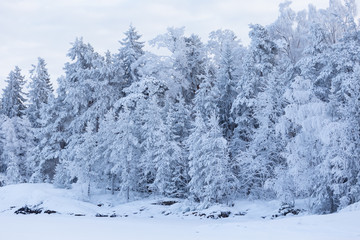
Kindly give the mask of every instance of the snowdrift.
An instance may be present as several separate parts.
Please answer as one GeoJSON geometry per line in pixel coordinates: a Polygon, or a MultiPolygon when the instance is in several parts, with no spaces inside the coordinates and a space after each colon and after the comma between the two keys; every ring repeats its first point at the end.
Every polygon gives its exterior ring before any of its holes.
{"type": "Polygon", "coordinates": [[[118,202],[113,196],[105,195],[98,195],[88,199],[79,193],[79,189],[66,190],[53,188],[51,184],[20,184],[0,187],[0,215],[1,239],[34,239],[38,240],[47,239],[72,239],[76,240],[109,239],[203,239],[276,239],[339,240],[343,239],[350,240],[360,239],[360,204],[355,204],[335,214],[323,215],[308,215],[274,218],[270,218],[278,209],[279,203],[275,201],[266,202],[262,201],[237,201],[234,207],[214,206],[208,209],[199,211],[189,202],[173,199],[155,198],[127,203],[118,202]],[[25,215],[13,213],[24,206],[40,209],[42,213],[25,215]],[[215,220],[208,216],[227,211],[231,212],[229,216],[215,220]],[[49,215],[44,212],[51,209],[54,213],[49,215]]]}

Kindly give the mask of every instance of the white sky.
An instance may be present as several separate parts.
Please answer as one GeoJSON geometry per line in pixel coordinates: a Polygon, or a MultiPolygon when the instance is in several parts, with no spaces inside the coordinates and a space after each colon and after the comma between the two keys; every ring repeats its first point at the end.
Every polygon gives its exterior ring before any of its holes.
{"type": "MultiPolygon", "coordinates": [[[[45,59],[53,82],[63,73],[63,66],[68,59],[66,55],[71,43],[78,37],[83,36],[85,42],[89,42],[100,54],[109,49],[114,54],[120,46],[118,42],[123,38],[123,34],[131,23],[136,27],[139,33],[143,35],[143,42],[153,39],[156,35],[164,33],[169,26],[177,27],[186,26],[186,34],[197,33],[205,42],[210,32],[221,28],[233,30],[245,45],[248,41],[248,23],[259,23],[265,25],[272,23],[278,17],[278,6],[283,0],[132,0],[0,0],[0,90],[5,86],[4,80],[16,64],[22,69],[22,73],[27,77],[32,64],[36,64],[39,56],[45,59]]],[[[293,0],[292,8],[296,10],[305,9],[311,1],[318,8],[326,8],[329,0],[293,0]]]]}

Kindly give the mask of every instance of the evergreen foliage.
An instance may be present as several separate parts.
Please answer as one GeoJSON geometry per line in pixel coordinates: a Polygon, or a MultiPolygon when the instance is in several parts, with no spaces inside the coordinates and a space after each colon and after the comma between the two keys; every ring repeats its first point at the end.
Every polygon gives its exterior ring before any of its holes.
{"type": "Polygon", "coordinates": [[[294,12],[289,1],[281,4],[279,18],[268,26],[250,25],[250,46],[242,46],[235,33],[229,30],[218,30],[211,33],[206,44],[196,35],[185,36],[184,28],[170,28],[149,43],[169,51],[168,56],[159,56],[145,51],[141,36],[132,25],[126,32],[118,53],[99,54],[81,38],[75,40],[68,53],[69,61],[64,65],[65,74],[58,79],[57,96],[54,95],[45,61],[41,57],[31,70],[28,95],[24,93],[25,78],[17,66],[8,76],[1,100],[0,131],[0,185],[27,182],[49,182],[58,187],[68,188],[78,183],[89,197],[98,190],[107,191],[124,200],[129,201],[153,195],[190,199],[199,203],[199,207],[208,207],[216,203],[230,205],[234,199],[244,198],[259,199],[278,199],[291,207],[296,199],[306,198],[312,211],[320,213],[334,212],[360,200],[360,94],[360,32],[354,19],[356,15],[354,0],[349,0],[344,3],[333,0],[327,9],[317,10],[311,5],[308,10],[294,12]]]}

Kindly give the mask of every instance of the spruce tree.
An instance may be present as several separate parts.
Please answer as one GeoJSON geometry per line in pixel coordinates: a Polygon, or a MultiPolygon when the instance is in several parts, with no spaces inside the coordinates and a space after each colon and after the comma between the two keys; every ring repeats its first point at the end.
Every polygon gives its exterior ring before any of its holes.
{"type": "Polygon", "coordinates": [[[2,107],[1,109],[3,114],[10,118],[17,117],[22,117],[25,113],[26,106],[25,105],[25,95],[23,91],[23,87],[25,83],[24,78],[21,74],[20,68],[16,66],[14,70],[10,72],[6,80],[4,81],[8,84],[4,90],[1,101],[2,107]]]}
{"type": "Polygon", "coordinates": [[[40,121],[40,111],[44,104],[48,104],[49,98],[53,97],[53,90],[52,85],[50,81],[50,77],[47,70],[45,60],[41,58],[38,58],[38,64],[31,67],[33,67],[30,71],[30,77],[31,81],[29,84],[29,92],[28,96],[29,100],[29,105],[26,112],[31,123],[34,128],[39,128],[40,126],[39,119],[40,121]]]}
{"type": "Polygon", "coordinates": [[[229,30],[225,30],[223,31],[219,30],[214,32],[210,33],[210,40],[208,44],[214,55],[216,84],[220,95],[217,103],[219,112],[219,121],[224,133],[224,137],[228,140],[230,139],[233,133],[235,125],[233,115],[231,111],[232,104],[238,94],[237,89],[237,84],[240,80],[243,50],[241,45],[235,34],[229,30]]]}
{"type": "Polygon", "coordinates": [[[139,35],[135,28],[131,24],[128,30],[124,33],[125,37],[120,43],[122,47],[119,49],[119,53],[115,57],[116,78],[119,78],[119,80],[122,84],[122,88],[128,87],[134,82],[139,81],[140,75],[137,64],[139,64],[138,60],[142,57],[145,53],[143,49],[145,43],[140,41],[141,35],[139,35]]]}

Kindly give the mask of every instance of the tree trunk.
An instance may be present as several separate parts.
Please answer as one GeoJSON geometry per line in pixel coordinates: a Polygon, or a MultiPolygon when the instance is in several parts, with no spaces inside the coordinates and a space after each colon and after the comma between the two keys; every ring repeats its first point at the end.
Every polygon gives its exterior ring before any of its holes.
{"type": "Polygon", "coordinates": [[[91,185],[89,180],[88,184],[88,188],[87,191],[88,197],[90,197],[91,191],[91,185]]]}
{"type": "Polygon", "coordinates": [[[112,181],[111,190],[111,194],[114,195],[115,189],[115,181],[116,175],[112,175],[112,181]]]}

